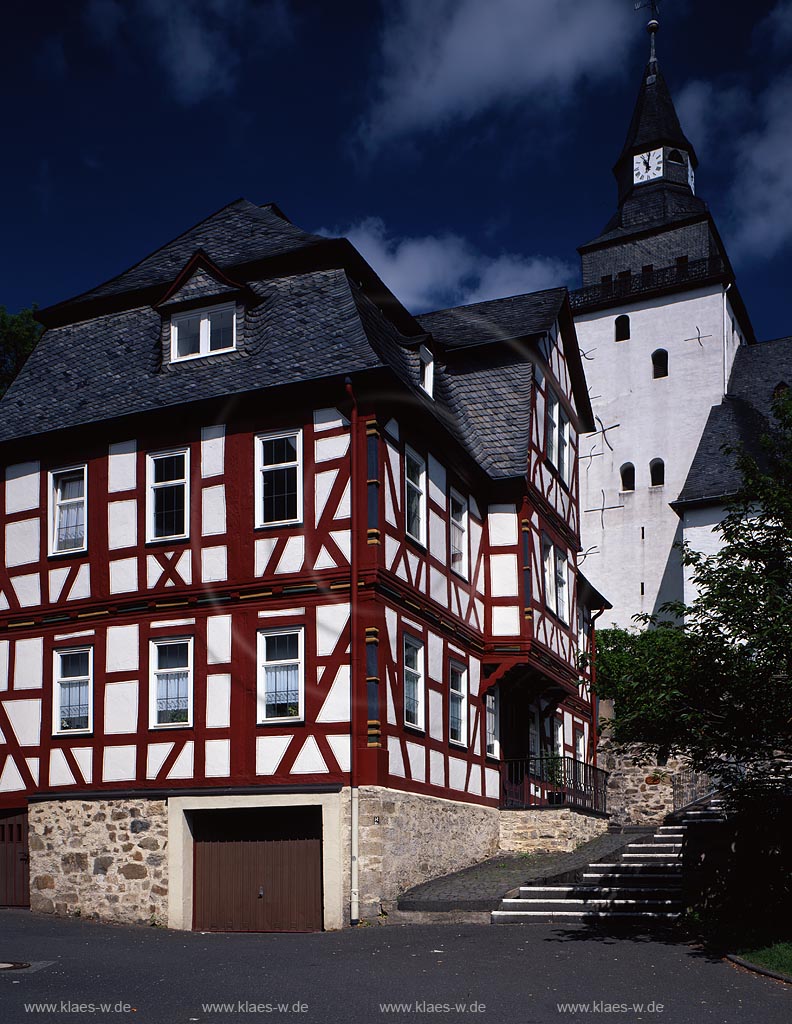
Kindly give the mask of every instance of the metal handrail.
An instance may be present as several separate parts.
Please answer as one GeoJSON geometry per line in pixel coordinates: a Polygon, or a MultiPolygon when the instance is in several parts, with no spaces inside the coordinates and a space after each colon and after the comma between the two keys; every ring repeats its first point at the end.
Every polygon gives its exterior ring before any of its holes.
{"type": "Polygon", "coordinates": [[[549,754],[536,757],[506,760],[501,763],[501,809],[522,809],[555,806],[606,813],[607,803],[607,772],[592,765],[567,756],[549,754]]]}
{"type": "Polygon", "coordinates": [[[675,812],[680,810],[716,792],[717,788],[710,776],[706,774],[689,770],[674,773],[672,777],[673,807],[675,812]]]}

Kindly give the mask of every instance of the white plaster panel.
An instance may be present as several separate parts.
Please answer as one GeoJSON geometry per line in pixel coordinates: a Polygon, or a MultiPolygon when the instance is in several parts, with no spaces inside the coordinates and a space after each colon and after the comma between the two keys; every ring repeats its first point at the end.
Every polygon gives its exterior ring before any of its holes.
{"type": "Polygon", "coordinates": [[[52,786],[63,786],[74,785],[77,781],[68,765],[64,754],[62,750],[58,748],[53,748],[50,753],[49,774],[49,784],[52,786]]]}
{"type": "Polygon", "coordinates": [[[166,759],[174,747],[174,741],[168,742],[149,743],[147,753],[147,761],[146,776],[148,780],[156,779],[166,759]]]}
{"type": "Polygon", "coordinates": [[[224,474],[225,425],[219,424],[202,427],[201,432],[201,473],[203,479],[224,474]]]}
{"type": "Polygon", "coordinates": [[[348,433],[328,438],[320,438],[315,441],[315,462],[320,462],[327,461],[345,456],[349,448],[350,437],[348,433]]]}
{"type": "Polygon", "coordinates": [[[390,648],[391,657],[394,662],[397,662],[398,617],[394,609],[386,606],[385,613],[386,626],[390,648]]]}
{"type": "Polygon", "coordinates": [[[15,761],[13,757],[9,754],[6,758],[0,778],[0,792],[16,792],[24,790],[26,787],[15,761]]]}
{"type": "Polygon", "coordinates": [[[443,642],[442,638],[429,630],[427,637],[428,655],[428,672],[429,678],[439,682],[443,682],[443,642]]]}
{"type": "Polygon", "coordinates": [[[338,469],[332,469],[330,470],[316,473],[315,478],[315,522],[318,525],[324,511],[329,496],[338,474],[338,469]]]}
{"type": "Polygon", "coordinates": [[[326,738],[341,771],[346,772],[350,770],[351,760],[351,746],[349,734],[340,734],[338,735],[328,735],[326,738]]]}
{"type": "Polygon", "coordinates": [[[174,763],[167,775],[167,779],[189,779],[193,777],[194,773],[194,740],[187,740],[184,744],[174,763]]]}
{"type": "Polygon", "coordinates": [[[292,607],[279,609],[266,609],[258,612],[258,618],[263,619],[268,619],[288,617],[297,617],[305,615],[305,607],[296,606],[292,607]]]}
{"type": "Polygon", "coordinates": [[[205,777],[226,777],[230,775],[230,739],[214,739],[205,741],[205,777]]]}
{"type": "Polygon", "coordinates": [[[41,699],[24,699],[22,700],[7,700],[2,703],[12,729],[20,746],[36,746],[40,743],[41,725],[41,699]]]}
{"type": "Polygon", "coordinates": [[[133,500],[125,500],[121,501],[111,501],[108,505],[108,547],[111,551],[135,546],[137,542],[137,502],[133,500]]]}
{"type": "Polygon", "coordinates": [[[471,695],[478,696],[480,685],[480,670],[481,664],[479,660],[470,656],[469,663],[469,670],[468,674],[469,682],[469,687],[471,695]]]}
{"type": "Polygon", "coordinates": [[[20,606],[25,607],[29,607],[41,604],[40,577],[38,573],[34,573],[13,577],[11,581],[13,588],[20,606]]]}
{"type": "Polygon", "coordinates": [[[83,781],[89,784],[92,782],[93,770],[93,747],[72,747],[71,752],[83,777],[83,781]]]}
{"type": "Polygon", "coordinates": [[[339,669],[322,706],[316,718],[317,722],[327,723],[342,722],[349,722],[351,714],[350,709],[350,665],[341,665],[339,669]]]}
{"type": "Polygon", "coordinates": [[[333,517],[336,521],[351,517],[351,493],[350,482],[347,481],[339,501],[333,517]]]}
{"type": "Polygon", "coordinates": [[[314,429],[318,432],[341,428],[348,426],[348,420],[335,408],[314,409],[313,415],[314,429]]]}
{"type": "Polygon", "coordinates": [[[431,598],[444,606],[448,608],[448,581],[446,575],[442,572],[432,567],[430,570],[430,594],[431,598]]]}
{"type": "Polygon", "coordinates": [[[389,766],[389,774],[402,778],[406,777],[404,764],[400,741],[397,736],[388,736],[389,766]]]}
{"type": "Polygon", "coordinates": [[[429,549],[432,556],[444,565],[447,564],[447,530],[445,520],[434,511],[430,510],[429,517],[429,549]]]}
{"type": "Polygon", "coordinates": [[[222,535],[226,533],[226,508],[225,489],[224,485],[213,485],[202,489],[202,536],[222,535]]]}
{"type": "Polygon", "coordinates": [[[520,613],[518,607],[510,606],[496,606],[492,608],[492,634],[498,636],[517,636],[520,632],[520,613]]]}
{"type": "Polygon", "coordinates": [[[346,603],[319,605],[316,610],[317,652],[317,657],[327,657],[332,653],[348,623],[349,617],[349,604],[346,603]]]}
{"type": "Polygon", "coordinates": [[[485,795],[489,798],[494,799],[498,799],[500,795],[500,777],[497,770],[489,768],[485,768],[485,795]]]}
{"type": "Polygon", "coordinates": [[[445,787],[446,783],[445,761],[445,757],[442,752],[434,750],[430,750],[430,784],[445,787]]]}
{"type": "Polygon", "coordinates": [[[34,782],[37,787],[39,785],[40,763],[40,759],[37,757],[26,757],[25,760],[34,782]]]}
{"type": "Polygon", "coordinates": [[[489,506],[488,521],[490,546],[515,546],[518,542],[518,535],[516,506],[508,504],[494,504],[489,506]]]}
{"type": "Polygon", "coordinates": [[[227,553],[225,545],[206,547],[201,550],[202,583],[225,581],[227,577],[227,553]]]}
{"type": "Polygon", "coordinates": [[[207,617],[207,664],[227,664],[231,661],[232,638],[232,615],[222,615],[207,617]]]}
{"type": "Polygon", "coordinates": [[[410,741],[406,741],[406,747],[411,777],[413,781],[420,782],[425,782],[426,778],[426,749],[423,745],[410,741]]]}
{"type": "Polygon", "coordinates": [[[216,673],[207,675],[206,708],[206,728],[229,728],[230,721],[231,675],[226,673],[216,673]]]}
{"type": "Polygon", "coordinates": [[[40,465],[38,461],[34,461],[7,466],[5,476],[6,482],[5,486],[6,512],[8,514],[39,508],[40,502],[40,465]]]}
{"type": "Polygon", "coordinates": [[[304,561],[304,538],[302,534],[289,537],[284,548],[281,556],[275,569],[276,574],[294,573],[298,572],[302,569],[304,561]]]}
{"type": "Polygon", "coordinates": [[[14,690],[42,688],[43,670],[43,638],[37,637],[19,640],[15,641],[15,657],[13,686],[14,690]]]}
{"type": "Polygon", "coordinates": [[[328,773],[328,768],[319,748],[316,739],[310,734],[305,740],[291,768],[291,774],[303,774],[328,773]]]}
{"type": "Polygon", "coordinates": [[[4,591],[0,588],[0,611],[8,610],[9,606],[9,603],[4,591]]]}
{"type": "Polygon", "coordinates": [[[164,570],[162,565],[156,557],[152,555],[147,555],[147,584],[149,588],[154,588],[162,575],[164,570]]]}
{"type": "Polygon", "coordinates": [[[0,691],[8,690],[9,649],[9,641],[5,640],[0,640],[0,691]]]}
{"type": "Polygon", "coordinates": [[[7,523],[5,530],[5,560],[7,568],[37,562],[40,557],[40,520],[36,518],[7,523]]]}
{"type": "Polygon", "coordinates": [[[83,564],[79,568],[68,594],[67,600],[81,600],[90,598],[91,594],[90,585],[90,568],[89,564],[83,564]]]}
{"type": "Polygon", "coordinates": [[[481,767],[475,764],[471,766],[470,777],[467,789],[471,795],[481,795],[482,789],[481,790],[482,779],[481,781],[482,772],[481,767]]]}
{"type": "Polygon", "coordinates": [[[138,589],[137,557],[114,560],[109,563],[110,594],[134,592],[138,589]]]}
{"type": "Polygon", "coordinates": [[[349,563],[351,556],[351,534],[350,530],[344,530],[340,531],[330,531],[330,536],[346,559],[349,563]]]}
{"type": "Polygon", "coordinates": [[[255,568],[254,573],[256,577],[260,577],[265,573],[274,549],[277,543],[277,537],[258,538],[255,542],[255,568]]]}
{"type": "Polygon", "coordinates": [[[137,728],[138,706],[138,695],[139,685],[137,681],[125,681],[121,682],[106,683],[104,692],[105,696],[104,717],[104,730],[106,734],[127,734],[136,732],[137,728]]]}
{"type": "Polygon", "coordinates": [[[108,456],[108,491],[112,493],[126,491],[134,489],[136,485],[136,474],[137,446],[134,440],[109,445],[108,456]]]}
{"type": "Polygon", "coordinates": [[[49,571],[49,602],[55,604],[58,600],[70,571],[68,567],[58,567],[49,571]]]}
{"type": "Polygon", "coordinates": [[[467,765],[465,761],[459,758],[451,756],[449,759],[449,787],[456,790],[464,792],[466,787],[467,765]]]}
{"type": "Polygon", "coordinates": [[[518,561],[516,555],[508,554],[491,554],[490,559],[490,592],[492,597],[518,597],[518,561]]]}
{"type": "Polygon", "coordinates": [[[136,624],[128,625],[107,627],[106,672],[129,671],[136,671],[139,666],[139,651],[138,647],[139,639],[138,628],[136,624]]]}
{"type": "Polygon", "coordinates": [[[337,563],[331,556],[327,550],[323,545],[313,565],[313,570],[323,570],[337,567],[337,563]]]}
{"type": "Polygon", "coordinates": [[[192,582],[192,551],[188,548],[182,554],[177,561],[175,567],[176,572],[180,575],[185,584],[190,585],[192,582]]]}
{"type": "Polygon", "coordinates": [[[446,500],[447,480],[445,468],[430,454],[428,458],[427,472],[429,497],[432,500],[444,509],[446,508],[446,500]]]}
{"type": "Polygon", "coordinates": [[[136,756],[136,745],[119,745],[104,747],[103,758],[102,780],[106,782],[131,781],[135,780],[136,756]]]}
{"type": "Polygon", "coordinates": [[[429,689],[428,692],[429,716],[429,733],[431,738],[442,741],[444,732],[443,727],[443,694],[437,690],[429,689]]]}
{"type": "Polygon", "coordinates": [[[290,735],[271,736],[260,736],[256,738],[256,775],[271,775],[275,774],[286,751],[292,739],[290,735]]]}

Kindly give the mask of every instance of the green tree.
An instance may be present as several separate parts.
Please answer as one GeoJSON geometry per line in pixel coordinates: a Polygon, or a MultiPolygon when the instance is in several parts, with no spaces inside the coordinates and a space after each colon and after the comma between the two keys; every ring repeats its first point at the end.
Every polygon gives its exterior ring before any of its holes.
{"type": "Polygon", "coordinates": [[[687,755],[695,769],[709,773],[735,792],[776,785],[782,760],[777,752],[792,754],[792,398],[786,390],[774,399],[772,421],[755,457],[743,449],[729,449],[741,471],[742,484],[718,529],[722,546],[710,557],[683,546],[682,555],[699,595],[690,605],[669,604],[662,611],[675,617],[670,622],[647,616],[635,617],[642,630],[604,630],[597,633],[597,689],[600,696],[615,699],[614,738],[620,742],[644,742],[651,757],[667,751],[687,755]]]}
{"type": "Polygon", "coordinates": [[[15,314],[8,313],[4,306],[0,306],[0,397],[4,394],[34,348],[41,334],[42,327],[34,318],[35,307],[31,309],[24,309],[15,314]]]}

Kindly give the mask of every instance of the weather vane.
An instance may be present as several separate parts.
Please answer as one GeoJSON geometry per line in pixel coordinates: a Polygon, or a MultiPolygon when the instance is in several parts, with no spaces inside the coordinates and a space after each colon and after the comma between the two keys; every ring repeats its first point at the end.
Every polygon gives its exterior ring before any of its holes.
{"type": "Polygon", "coordinates": [[[636,12],[645,9],[649,9],[651,13],[650,20],[647,25],[647,30],[650,35],[651,44],[650,61],[654,62],[656,59],[655,38],[660,26],[659,23],[659,8],[660,0],[643,0],[643,2],[634,2],[634,8],[636,12]]]}

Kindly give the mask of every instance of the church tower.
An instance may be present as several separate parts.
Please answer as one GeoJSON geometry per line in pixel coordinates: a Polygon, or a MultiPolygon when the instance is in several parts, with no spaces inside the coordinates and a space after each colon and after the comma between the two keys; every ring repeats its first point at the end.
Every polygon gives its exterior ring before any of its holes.
{"type": "Polygon", "coordinates": [[[583,286],[571,296],[597,430],[582,440],[580,468],[583,571],[614,605],[603,624],[630,625],[633,614],[658,611],[663,602],[683,599],[683,572],[675,543],[681,540],[680,520],[670,506],[681,491],[712,406],[722,401],[737,347],[756,342],[724,245],[706,203],[696,193],[697,154],[682,128],[654,49],[658,23],[655,17],[649,24],[651,51],[623,148],[613,168],[618,190],[618,209],[599,235],[579,248],[583,286]]]}

